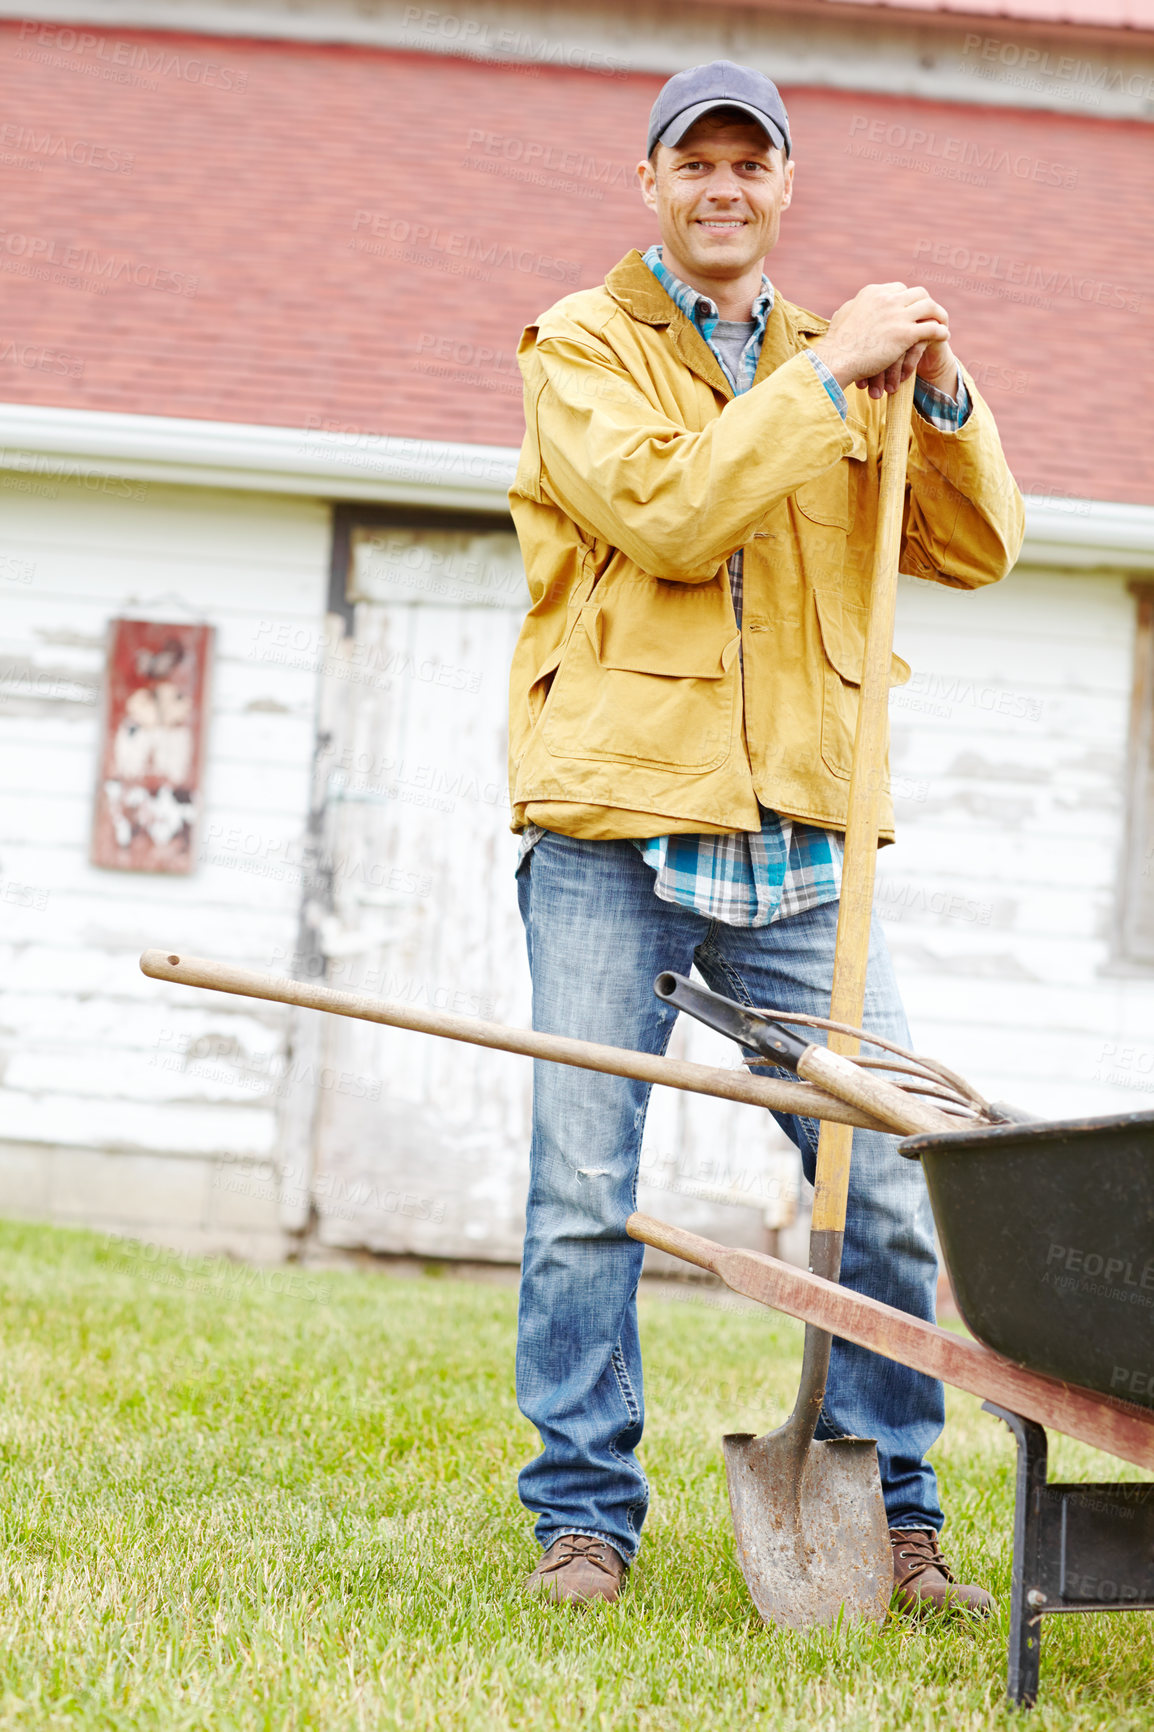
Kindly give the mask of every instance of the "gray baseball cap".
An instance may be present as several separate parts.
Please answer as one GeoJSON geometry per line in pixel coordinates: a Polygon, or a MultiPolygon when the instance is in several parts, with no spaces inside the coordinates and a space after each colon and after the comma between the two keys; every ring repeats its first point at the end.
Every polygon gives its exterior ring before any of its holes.
{"type": "Polygon", "coordinates": [[[791,146],[787,113],[779,90],[766,75],[724,59],[684,70],[668,80],[659,93],[650,114],[646,155],[651,154],[656,142],[676,146],[696,120],[713,109],[721,107],[735,108],[745,113],[765,130],[772,144],[790,154],[791,146]]]}

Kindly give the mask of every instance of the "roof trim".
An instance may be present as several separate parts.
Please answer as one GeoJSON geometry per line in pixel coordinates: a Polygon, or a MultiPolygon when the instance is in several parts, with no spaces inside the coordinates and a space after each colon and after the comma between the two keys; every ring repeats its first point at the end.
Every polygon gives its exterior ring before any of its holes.
{"type": "Polygon", "coordinates": [[[510,448],[328,430],[323,422],[302,429],[27,405],[0,404],[0,468],[60,479],[86,475],[114,476],[155,483],[289,494],[341,500],[426,505],[455,510],[505,511],[518,453],[510,448]]]}
{"type": "Polygon", "coordinates": [[[1109,29],[1149,31],[1154,28],[1154,5],[1151,0],[826,0],[830,4],[899,11],[930,12],[977,17],[993,17],[1014,23],[1023,22],[1052,24],[1103,30],[1109,29]]]}
{"type": "MultiPolygon", "coordinates": [[[[326,431],[323,426],[299,429],[0,403],[0,469],[55,479],[99,475],[173,485],[285,494],[323,499],[505,514],[518,458],[517,448],[326,431]]],[[[1101,568],[1154,571],[1154,506],[1032,495],[1026,497],[1026,537],[1020,563],[1078,570],[1101,568]]]]}
{"type": "MultiPolygon", "coordinates": [[[[771,68],[777,84],[904,96],[962,105],[1062,112],[1097,119],[1154,120],[1154,0],[639,0],[625,9],[614,0],[484,0],[461,11],[385,0],[142,0],[0,0],[0,18],[13,22],[30,53],[52,55],[55,37],[66,30],[74,47],[80,19],[104,36],[123,30],[202,37],[208,59],[228,61],[230,39],[315,43],[447,57],[487,67],[534,69],[533,75],[579,71],[593,77],[673,73],[724,50],[734,58],[771,68]],[[1076,12],[1083,22],[1054,16],[1076,12]]],[[[97,72],[103,45],[81,69],[97,72]]]]}

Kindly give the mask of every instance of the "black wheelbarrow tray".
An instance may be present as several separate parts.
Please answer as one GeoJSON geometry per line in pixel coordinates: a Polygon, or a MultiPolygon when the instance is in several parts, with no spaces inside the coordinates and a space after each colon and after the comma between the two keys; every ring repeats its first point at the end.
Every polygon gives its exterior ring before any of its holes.
{"type": "Polygon", "coordinates": [[[1154,1111],[1093,1118],[987,1126],[913,1137],[899,1144],[902,1153],[922,1161],[944,1259],[961,1316],[975,1337],[1005,1357],[1067,1382],[1154,1409],[1154,1111]]]}

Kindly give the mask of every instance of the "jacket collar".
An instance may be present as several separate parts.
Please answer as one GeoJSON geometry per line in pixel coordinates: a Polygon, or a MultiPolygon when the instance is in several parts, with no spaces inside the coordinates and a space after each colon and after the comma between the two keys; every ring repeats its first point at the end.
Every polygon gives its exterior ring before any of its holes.
{"type": "Polygon", "coordinates": [[[632,249],[605,277],[605,286],[610,295],[631,317],[653,325],[669,325],[684,317],[644,262],[638,249],[632,249]]]}
{"type": "MultiPolygon", "coordinates": [[[[638,249],[632,249],[608,274],[604,282],[609,295],[632,317],[649,325],[667,327],[681,357],[692,370],[727,397],[733,397],[732,387],[697,326],[674,303],[645,263],[638,249]]],[[[754,383],[759,382],[805,346],[805,338],[821,335],[829,322],[793,306],[778,291],[768,318],[754,383]]]]}

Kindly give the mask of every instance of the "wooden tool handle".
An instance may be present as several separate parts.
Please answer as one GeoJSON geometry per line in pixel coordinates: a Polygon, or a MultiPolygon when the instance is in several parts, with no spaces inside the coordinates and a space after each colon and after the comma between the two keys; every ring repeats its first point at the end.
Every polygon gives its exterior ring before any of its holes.
{"type": "Polygon", "coordinates": [[[635,1213],[628,1218],[626,1229],[629,1236],[650,1246],[720,1275],[718,1245],[692,1232],[643,1214],[635,1213]]]}
{"type": "Polygon", "coordinates": [[[150,948],[140,958],[141,971],[152,978],[188,986],[231,993],[351,1017],[541,1059],[758,1106],[781,1113],[820,1118],[831,1116],[848,1124],[883,1130],[886,1123],[807,1084],[752,1076],[741,1070],[728,1070],[531,1030],[518,1029],[479,1019],[418,1008],[372,996],[289,979],[199,957],[150,948]]]}
{"type": "Polygon", "coordinates": [[[824,1091],[880,1120],[893,1130],[906,1136],[964,1129],[970,1121],[950,1116],[920,1097],[855,1064],[851,1059],[816,1045],[807,1048],[798,1065],[798,1074],[824,1091]]]}
{"type": "MultiPolygon", "coordinates": [[[[888,704],[907,460],[913,404],[914,379],[912,375],[889,400],[880,476],[877,544],[850,783],[830,1015],[832,1020],[862,1025],[881,799],[884,784],[888,736],[888,704]]],[[[840,1233],[844,1230],[853,1131],[827,1124],[822,1126],[817,1157],[812,1225],[814,1231],[840,1233]]],[[[854,1038],[830,1034],[830,1050],[852,1055],[860,1045],[854,1038]]]]}
{"type": "Polygon", "coordinates": [[[1073,1386],[1015,1364],[985,1346],[762,1253],[722,1246],[636,1212],[626,1221],[626,1232],[634,1239],[686,1258],[718,1275],[731,1290],[806,1322],[810,1327],[846,1339],[894,1361],[976,1395],[1149,1470],[1154,1468],[1154,1411],[1073,1386]]]}

